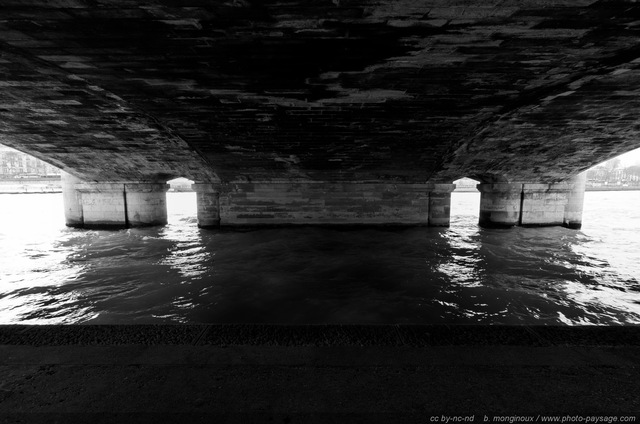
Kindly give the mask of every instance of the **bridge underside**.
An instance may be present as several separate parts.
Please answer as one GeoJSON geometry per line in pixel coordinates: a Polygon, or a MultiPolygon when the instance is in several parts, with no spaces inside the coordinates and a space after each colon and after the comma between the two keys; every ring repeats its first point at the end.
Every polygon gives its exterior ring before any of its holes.
{"type": "Polygon", "coordinates": [[[483,195],[481,221],[487,225],[574,225],[580,184],[571,179],[591,166],[639,146],[640,64],[640,4],[619,0],[535,0],[515,1],[375,0],[262,1],[158,0],[137,3],[126,0],[3,0],[0,21],[0,142],[43,159],[71,174],[66,204],[71,224],[140,225],[164,222],[162,207],[166,180],[181,176],[196,180],[201,225],[234,224],[341,223],[447,225],[450,182],[464,176],[480,180],[483,195]]]}

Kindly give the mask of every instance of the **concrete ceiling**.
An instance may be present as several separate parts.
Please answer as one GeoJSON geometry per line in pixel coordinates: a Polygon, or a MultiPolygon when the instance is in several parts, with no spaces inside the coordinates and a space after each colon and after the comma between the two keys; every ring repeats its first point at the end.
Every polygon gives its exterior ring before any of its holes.
{"type": "Polygon", "coordinates": [[[640,145],[640,5],[632,1],[536,0],[316,0],[312,1],[108,0],[0,0],[0,143],[25,151],[88,180],[165,180],[179,175],[199,180],[248,181],[318,180],[339,181],[450,181],[465,175],[485,181],[557,181],[640,145]]]}

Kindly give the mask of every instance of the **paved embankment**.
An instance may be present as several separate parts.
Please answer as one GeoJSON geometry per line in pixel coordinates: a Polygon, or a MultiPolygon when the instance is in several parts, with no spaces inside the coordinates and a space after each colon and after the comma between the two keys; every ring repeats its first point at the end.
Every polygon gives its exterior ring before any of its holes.
{"type": "Polygon", "coordinates": [[[558,416],[566,422],[589,416],[615,416],[618,423],[626,416],[640,415],[640,327],[432,326],[299,326],[255,325],[188,325],[184,326],[0,326],[0,422],[186,422],[268,422],[279,423],[350,422],[445,422],[447,417],[485,422],[485,414],[490,422],[541,422],[547,416],[558,416]]]}

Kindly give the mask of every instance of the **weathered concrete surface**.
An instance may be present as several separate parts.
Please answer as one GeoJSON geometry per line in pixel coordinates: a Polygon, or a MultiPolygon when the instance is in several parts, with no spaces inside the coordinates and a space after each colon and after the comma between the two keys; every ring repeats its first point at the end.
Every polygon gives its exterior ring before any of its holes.
{"type": "Polygon", "coordinates": [[[475,416],[474,422],[483,422],[484,416],[524,416],[567,415],[634,415],[640,414],[640,367],[640,342],[638,327],[614,327],[372,326],[190,326],[0,327],[0,418],[5,422],[97,422],[279,422],[286,423],[347,422],[351,423],[430,422],[433,416],[475,416]]]}
{"type": "Polygon", "coordinates": [[[467,175],[484,183],[507,182],[555,183],[580,172],[594,164],[638,146],[638,114],[640,83],[640,5],[632,1],[610,0],[444,1],[351,0],[347,1],[191,1],[186,4],[169,0],[134,2],[122,0],[3,0],[0,28],[0,141],[46,160],[87,181],[160,181],[181,175],[200,182],[347,181],[423,183],[448,181],[467,175]]]}

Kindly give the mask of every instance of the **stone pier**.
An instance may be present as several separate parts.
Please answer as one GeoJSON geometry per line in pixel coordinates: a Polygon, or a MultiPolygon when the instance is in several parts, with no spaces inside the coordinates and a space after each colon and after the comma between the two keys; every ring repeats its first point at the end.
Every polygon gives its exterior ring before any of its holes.
{"type": "Polygon", "coordinates": [[[126,212],[126,217],[128,226],[133,227],[144,226],[167,225],[167,216],[166,193],[169,189],[169,185],[164,183],[143,183],[128,183],[124,184],[126,212]]]}
{"type": "Polygon", "coordinates": [[[196,192],[197,204],[197,214],[198,226],[202,228],[208,228],[220,226],[220,203],[219,199],[220,195],[219,190],[220,189],[219,184],[209,183],[192,183],[192,189],[196,192]]]}
{"type": "Polygon", "coordinates": [[[429,192],[432,185],[424,184],[361,183],[354,182],[318,183],[311,182],[289,183],[236,183],[220,184],[220,216],[222,225],[296,225],[300,224],[355,225],[429,225],[429,192]]]}
{"type": "Polygon", "coordinates": [[[520,215],[522,195],[522,184],[497,183],[495,184],[478,184],[477,188],[481,193],[479,224],[485,227],[509,227],[520,224],[520,215]]]}
{"type": "MultiPolygon", "coordinates": [[[[387,183],[324,182],[196,182],[192,186],[197,196],[198,227],[207,228],[225,226],[313,225],[378,225],[449,226],[451,194],[456,185],[445,183],[401,184],[387,183]]],[[[167,184],[150,182],[84,182],[68,174],[63,174],[63,192],[66,222],[68,226],[118,228],[167,224],[166,198],[167,184]]],[[[584,195],[585,173],[563,182],[551,184],[529,182],[481,184],[477,186],[481,194],[479,224],[484,227],[508,228],[514,226],[565,226],[569,228],[580,228],[584,195]]]]}
{"type": "Polygon", "coordinates": [[[436,184],[431,184],[429,196],[429,221],[428,219],[429,226],[435,226],[448,227],[450,224],[450,216],[451,194],[456,187],[454,184],[450,184],[434,183],[436,184]]]}
{"type": "Polygon", "coordinates": [[[119,228],[162,225],[167,224],[166,195],[169,185],[161,183],[133,182],[107,182],[103,183],[83,182],[68,174],[63,177],[63,194],[66,222],[68,226],[90,228],[119,228]]]}
{"type": "Polygon", "coordinates": [[[62,171],[61,174],[61,178],[63,197],[63,202],[65,213],[65,221],[67,226],[72,227],[83,227],[84,224],[83,211],[80,194],[76,189],[76,185],[81,184],[82,181],[69,173],[62,171]]]}
{"type": "Polygon", "coordinates": [[[525,226],[559,226],[564,224],[564,211],[567,200],[567,196],[570,189],[569,184],[523,184],[522,191],[522,206],[520,220],[520,225],[525,226]]]}
{"type": "MultiPolygon", "coordinates": [[[[198,226],[205,228],[225,226],[314,225],[398,225],[421,226],[448,226],[450,221],[451,193],[456,185],[439,183],[407,184],[379,183],[356,183],[274,182],[250,183],[246,182],[226,183],[197,182],[192,185],[197,197],[198,226]]],[[[64,197],[67,225],[79,227],[99,227],[116,228],[166,224],[166,184],[133,182],[83,182],[68,174],[64,178],[64,197]]]]}
{"type": "Polygon", "coordinates": [[[563,226],[576,229],[581,227],[582,209],[586,174],[581,174],[564,182],[551,184],[539,183],[512,183],[478,184],[478,189],[481,193],[481,198],[479,224],[484,227],[506,228],[518,225],[523,226],[563,226]]]}
{"type": "Polygon", "coordinates": [[[126,197],[124,189],[124,184],[110,183],[81,183],[76,185],[75,189],[78,193],[83,214],[83,227],[128,227],[125,201],[126,197]]]}
{"type": "Polygon", "coordinates": [[[576,229],[580,229],[582,225],[582,218],[584,201],[584,197],[587,175],[586,172],[578,175],[569,180],[571,187],[567,194],[567,202],[564,209],[564,218],[563,225],[568,228],[576,229]]]}
{"type": "Polygon", "coordinates": [[[450,194],[456,186],[452,184],[412,184],[333,182],[251,182],[233,182],[229,183],[195,183],[192,188],[197,192],[198,212],[198,223],[199,227],[232,226],[309,225],[388,225],[449,226],[450,194]]]}

